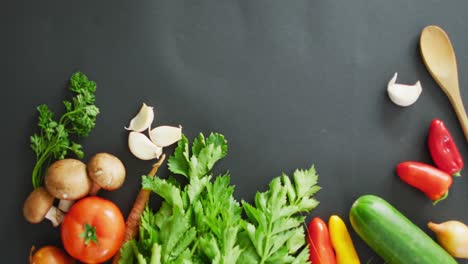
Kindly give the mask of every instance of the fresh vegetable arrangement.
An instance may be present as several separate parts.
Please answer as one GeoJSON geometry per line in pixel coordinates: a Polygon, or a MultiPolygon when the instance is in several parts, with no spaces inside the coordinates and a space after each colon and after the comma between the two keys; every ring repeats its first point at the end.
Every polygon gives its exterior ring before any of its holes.
{"type": "MultiPolygon", "coordinates": [[[[200,133],[191,144],[183,134],[181,126],[159,126],[151,128],[155,115],[154,108],[143,103],[138,113],[125,128],[128,132],[128,148],[135,157],[142,160],[158,160],[147,175],[142,176],[141,187],[126,221],[119,208],[113,202],[96,196],[101,189],[112,191],[121,187],[126,177],[126,170],[123,162],[114,155],[104,152],[93,155],[87,162],[83,161],[83,147],[73,140],[87,136],[94,127],[99,110],[95,105],[96,84],[79,71],[71,76],[69,89],[77,94],[69,101],[63,101],[66,112],[56,121],[47,105],[38,106],[40,132],[30,138],[32,148],[36,154],[36,162],[32,174],[33,192],[26,198],[22,213],[29,223],[38,223],[48,218],[54,227],[60,226],[60,235],[64,250],[54,246],[45,246],[36,251],[31,249],[29,263],[74,263],[78,260],[85,263],[101,263],[113,259],[114,264],[179,263],[267,263],[359,264],[360,260],[345,223],[338,215],[331,215],[327,223],[315,215],[305,228],[306,215],[320,203],[313,197],[320,188],[317,184],[318,176],[314,167],[304,170],[297,169],[290,178],[286,173],[272,179],[267,190],[256,194],[253,203],[235,200],[229,173],[216,176],[212,171],[215,164],[227,155],[227,143],[223,135],[214,132],[207,137],[200,133]],[[166,159],[164,148],[178,142],[177,148],[167,161],[171,176],[165,179],[156,176],[157,171],[166,159]],[[160,207],[152,209],[148,203],[151,194],[155,194],[163,200],[160,207]],[[68,157],[71,152],[76,158],[68,157]]],[[[438,224],[429,221],[428,227],[437,237],[437,243],[385,200],[375,195],[365,195],[358,198],[351,207],[349,217],[352,228],[369,246],[389,264],[425,263],[444,264],[457,263],[453,257],[468,259],[468,227],[460,221],[451,220],[438,224]]],[[[455,176],[459,176],[464,164],[455,142],[444,123],[438,119],[433,119],[429,127],[427,143],[434,165],[413,161],[403,161],[396,166],[396,173],[402,181],[424,193],[435,204],[447,198],[455,176]]],[[[415,103],[422,91],[419,81],[413,86],[396,83],[396,73],[386,88],[390,99],[402,107],[415,103]]]]}
{"type": "MultiPolygon", "coordinates": [[[[153,108],[143,104],[141,110],[129,124],[129,148],[136,157],[144,160],[159,158],[150,173],[142,178],[142,187],[125,224],[121,211],[110,201],[89,195],[96,195],[99,189],[114,190],[120,187],[125,179],[126,171],[122,162],[116,157],[107,153],[97,153],[86,164],[80,160],[67,158],[57,160],[46,168],[44,187],[37,187],[25,202],[24,213],[28,221],[35,223],[47,218],[56,226],[61,225],[61,235],[64,248],[72,257],[86,263],[99,263],[114,257],[113,263],[307,263],[361,263],[343,219],[335,215],[330,217],[328,225],[318,217],[313,218],[304,233],[304,214],[319,204],[312,196],[319,190],[315,168],[294,171],[292,180],[285,174],[272,180],[269,190],[257,193],[254,204],[236,201],[233,196],[234,189],[227,174],[216,177],[210,172],[216,162],[227,155],[227,143],[221,134],[212,134],[206,138],[201,134],[194,140],[191,146],[179,127],[161,126],[150,129],[154,117],[153,108]],[[162,148],[179,141],[174,154],[168,160],[169,169],[174,175],[165,180],[154,176],[165,159],[162,148]],[[147,204],[151,192],[161,197],[164,201],[158,210],[151,210],[147,204]],[[55,197],[60,200],[57,208],[53,205],[55,197]],[[148,130],[149,137],[145,136],[141,131],[148,130]]],[[[432,252],[426,260],[436,261],[426,263],[455,263],[453,258],[389,204],[377,197],[365,196],[357,200],[350,211],[351,224],[358,234],[380,255],[389,263],[411,263],[422,257],[416,257],[428,250],[432,252]],[[401,246],[393,247],[386,243],[395,243],[400,239],[405,239],[414,246],[409,247],[400,241],[401,246]],[[397,234],[389,235],[392,222],[402,228],[397,234]],[[418,242],[407,239],[411,234],[418,242]]],[[[453,181],[452,176],[445,171],[422,162],[401,162],[397,167],[397,173],[402,180],[424,192],[435,203],[446,198],[453,181]]],[[[441,225],[430,223],[430,228],[436,232],[442,246],[451,254],[458,257],[465,257],[464,239],[460,239],[441,225]]],[[[44,247],[29,259],[58,259],[58,264],[73,260],[59,249],[44,247]]],[[[450,144],[444,149],[437,145],[437,140],[445,140],[442,136],[429,136],[429,141],[436,145],[432,154],[450,149],[458,171],[463,167],[463,163],[450,144]]]]}
{"type": "Polygon", "coordinates": [[[245,201],[238,202],[233,198],[234,186],[230,185],[230,176],[226,174],[216,177],[211,174],[211,170],[217,161],[227,155],[227,143],[221,134],[212,134],[206,138],[200,134],[193,142],[190,148],[187,138],[183,137],[179,142],[174,154],[168,160],[169,170],[177,176],[185,177],[187,184],[182,184],[173,177],[166,179],[155,177],[143,176],[142,181],[143,188],[150,190],[164,199],[159,210],[154,211],[147,207],[142,215],[139,238],[128,242],[122,247],[120,263],[272,263],[307,263],[309,257],[303,226],[304,217],[300,214],[310,211],[319,204],[312,196],[321,188],[316,185],[318,177],[313,167],[307,170],[295,170],[292,180],[285,174],[272,180],[268,191],[257,193],[254,204],[250,204],[245,201]]]}
{"type": "MultiPolygon", "coordinates": [[[[66,112],[58,121],[53,119],[53,114],[46,105],[41,105],[37,108],[39,112],[39,123],[40,133],[31,136],[31,146],[36,153],[37,161],[33,170],[32,180],[34,189],[24,202],[23,213],[26,220],[32,223],[38,223],[46,219],[50,220],[55,228],[61,224],[61,235],[64,248],[73,258],[89,263],[98,263],[110,259],[119,249],[123,242],[124,226],[124,220],[119,208],[110,201],[88,195],[96,195],[100,188],[111,191],[118,188],[124,183],[126,172],[125,167],[119,158],[111,154],[103,152],[95,154],[86,164],[81,159],[83,155],[82,146],[72,141],[71,136],[82,137],[87,136],[94,126],[99,110],[94,104],[95,100],[94,93],[97,85],[82,73],[78,72],[71,76],[69,89],[77,94],[72,100],[63,102],[66,112]],[[74,153],[78,159],[67,157],[69,151],[74,153]],[[60,200],[56,208],[55,204],[55,198],[60,200]]],[[[54,246],[44,246],[30,256],[30,263],[74,263],[73,259],[54,246]]]]}

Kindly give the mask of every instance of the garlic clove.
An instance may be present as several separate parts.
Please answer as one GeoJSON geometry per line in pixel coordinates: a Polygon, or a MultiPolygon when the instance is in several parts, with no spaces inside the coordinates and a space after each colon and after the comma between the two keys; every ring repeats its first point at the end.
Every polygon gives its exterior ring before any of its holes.
{"type": "Polygon", "coordinates": [[[397,72],[389,82],[387,88],[388,95],[392,102],[400,106],[409,106],[416,102],[422,92],[422,88],[420,83],[418,80],[414,85],[410,85],[400,84],[396,83],[397,72]]]}
{"type": "Polygon", "coordinates": [[[129,126],[124,128],[125,129],[138,132],[141,132],[149,128],[154,118],[154,114],[153,107],[147,106],[144,102],[139,112],[130,122],[129,126]]]}
{"type": "Polygon", "coordinates": [[[156,145],[161,147],[165,147],[173,144],[178,141],[182,138],[182,128],[181,126],[177,127],[169,126],[158,126],[150,131],[149,134],[151,141],[156,145]]]}
{"type": "Polygon", "coordinates": [[[162,147],[155,145],[148,137],[141,133],[132,131],[129,135],[128,143],[131,153],[138,158],[142,160],[149,160],[159,158],[162,153],[162,147]]]}

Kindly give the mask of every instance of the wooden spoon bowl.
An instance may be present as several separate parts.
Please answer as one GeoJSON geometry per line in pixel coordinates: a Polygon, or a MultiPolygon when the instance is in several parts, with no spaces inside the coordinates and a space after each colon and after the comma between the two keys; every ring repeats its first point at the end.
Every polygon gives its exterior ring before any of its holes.
{"type": "Polygon", "coordinates": [[[468,118],[461,98],[459,86],[458,74],[455,53],[450,40],[448,36],[442,28],[434,25],[431,25],[424,28],[420,37],[420,47],[423,59],[426,66],[432,76],[448,97],[456,113],[463,130],[466,139],[468,140],[468,118]]]}

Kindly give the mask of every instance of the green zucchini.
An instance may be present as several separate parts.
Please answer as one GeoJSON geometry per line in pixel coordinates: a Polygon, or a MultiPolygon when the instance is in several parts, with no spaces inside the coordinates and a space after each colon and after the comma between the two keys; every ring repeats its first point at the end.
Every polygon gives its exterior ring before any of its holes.
{"type": "Polygon", "coordinates": [[[364,195],[357,199],[352,206],[349,214],[351,225],[358,235],[380,256],[389,264],[411,264],[415,263],[424,264],[456,264],[456,260],[452,257],[430,237],[396,209],[382,198],[372,195],[364,195]]]}

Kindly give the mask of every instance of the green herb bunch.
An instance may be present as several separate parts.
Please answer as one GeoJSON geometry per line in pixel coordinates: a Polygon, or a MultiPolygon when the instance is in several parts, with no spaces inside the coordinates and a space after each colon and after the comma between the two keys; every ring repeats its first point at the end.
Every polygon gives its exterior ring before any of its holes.
{"type": "Polygon", "coordinates": [[[172,177],[168,179],[142,177],[143,188],[151,190],[164,199],[158,211],[153,211],[147,206],[142,216],[138,239],[127,242],[122,246],[120,264],[141,263],[217,263],[221,264],[250,263],[308,263],[308,252],[303,225],[305,217],[301,215],[317,207],[318,203],[312,196],[321,188],[316,185],[318,178],[314,166],[307,170],[295,170],[292,180],[285,174],[272,180],[267,191],[256,193],[254,205],[243,201],[239,203],[233,198],[234,186],[230,184],[230,175],[226,174],[216,177],[211,174],[211,170],[217,161],[227,155],[227,143],[221,134],[212,134],[206,138],[201,134],[194,141],[191,148],[185,135],[179,142],[174,154],[168,159],[168,167],[171,172],[186,178],[187,182],[184,186],[172,177]]]}
{"type": "Polygon", "coordinates": [[[80,72],[76,72],[71,76],[70,81],[69,90],[76,94],[71,101],[63,101],[66,111],[58,121],[54,120],[53,113],[46,104],[42,104],[37,107],[39,114],[39,120],[38,124],[40,132],[33,135],[30,139],[32,148],[36,155],[36,163],[33,169],[32,176],[32,183],[34,188],[41,187],[43,180],[44,168],[48,166],[53,160],[57,160],[65,158],[69,151],[73,152],[78,158],[82,158],[84,154],[81,145],[71,140],[69,136],[74,135],[81,138],[86,137],[95,126],[96,118],[99,113],[99,109],[94,105],[95,99],[96,84],[87,78],[87,76],[80,72]]]}

